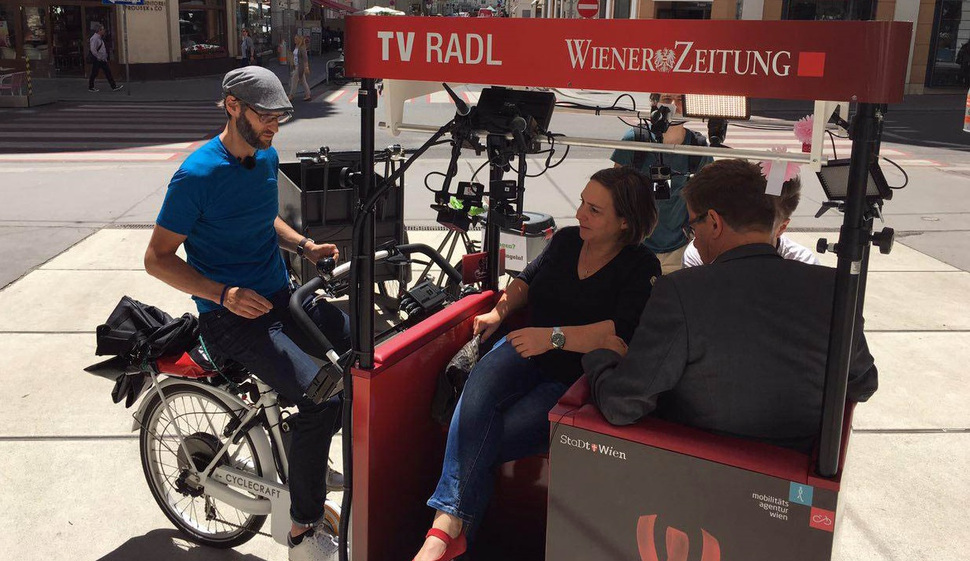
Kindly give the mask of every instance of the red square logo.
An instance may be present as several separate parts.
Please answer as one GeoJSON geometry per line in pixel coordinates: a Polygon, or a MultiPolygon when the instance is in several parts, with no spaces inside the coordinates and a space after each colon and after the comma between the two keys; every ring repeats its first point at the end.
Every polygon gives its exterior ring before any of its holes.
{"type": "Polygon", "coordinates": [[[797,75],[801,77],[823,77],[826,57],[826,53],[822,52],[800,52],[798,62],[797,75]]]}
{"type": "Polygon", "coordinates": [[[810,526],[814,528],[830,532],[834,532],[835,512],[813,507],[810,514],[810,526]]]}

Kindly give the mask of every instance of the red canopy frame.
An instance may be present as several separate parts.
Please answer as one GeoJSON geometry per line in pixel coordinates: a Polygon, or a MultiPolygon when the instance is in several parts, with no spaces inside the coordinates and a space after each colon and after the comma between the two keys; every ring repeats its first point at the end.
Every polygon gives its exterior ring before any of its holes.
{"type": "Polygon", "coordinates": [[[629,20],[489,19],[399,17],[347,18],[347,74],[366,77],[515,86],[556,87],[646,92],[669,91],[789,99],[849,100],[873,103],[890,103],[902,101],[912,24],[907,22],[862,22],[629,20]]]}
{"type": "MultiPolygon", "coordinates": [[[[815,22],[603,20],[595,21],[352,16],[347,19],[347,74],[362,78],[358,101],[361,112],[361,152],[360,201],[374,202],[384,188],[375,183],[374,154],[378,78],[520,86],[591,88],[624,91],[671,91],[796,99],[852,100],[859,102],[855,116],[848,194],[838,248],[838,263],[827,366],[818,472],[824,478],[838,475],[849,357],[862,307],[869,248],[873,240],[871,211],[866,201],[869,161],[877,155],[885,105],[902,99],[912,24],[903,22],[815,22]]],[[[351,270],[351,320],[359,376],[375,367],[373,326],[374,272],[374,208],[363,203],[355,223],[354,255],[351,270]]],[[[374,420],[353,401],[353,385],[349,371],[345,375],[344,459],[348,486],[354,476],[351,432],[374,420]]],[[[498,236],[488,236],[490,278],[487,288],[497,288],[498,236]]],[[[341,541],[345,543],[349,522],[345,512],[341,522],[341,541]]],[[[349,508],[351,493],[346,492],[343,503],[349,508]]]]}

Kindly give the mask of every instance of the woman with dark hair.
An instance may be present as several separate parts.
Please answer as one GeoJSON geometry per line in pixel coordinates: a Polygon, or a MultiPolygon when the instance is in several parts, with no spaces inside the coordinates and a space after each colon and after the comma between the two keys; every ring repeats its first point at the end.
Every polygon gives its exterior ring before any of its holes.
{"type": "Polygon", "coordinates": [[[466,530],[473,531],[483,515],[491,493],[493,470],[498,464],[549,450],[548,412],[565,392],[582,374],[581,357],[615,335],[629,342],[649,297],[654,279],[662,274],[658,258],[641,243],[656,225],[658,217],[650,179],[635,169],[626,167],[601,170],[593,175],[583,191],[576,217],[580,225],[559,230],[544,251],[511,283],[491,312],[475,317],[473,331],[487,340],[498,331],[504,320],[516,310],[526,309],[530,327],[515,330],[502,337],[471,371],[450,425],[442,475],[428,505],[436,510],[433,526],[414,561],[448,561],[466,551],[466,530]]]}

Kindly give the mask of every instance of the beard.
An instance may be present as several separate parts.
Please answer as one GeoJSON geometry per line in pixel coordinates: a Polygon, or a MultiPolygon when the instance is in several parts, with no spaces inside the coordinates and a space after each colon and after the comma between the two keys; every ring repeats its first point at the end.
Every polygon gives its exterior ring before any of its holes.
{"type": "Polygon", "coordinates": [[[272,140],[266,141],[262,141],[259,133],[251,125],[244,115],[240,115],[236,120],[236,130],[247,144],[258,150],[263,150],[269,148],[272,144],[272,140]]]}

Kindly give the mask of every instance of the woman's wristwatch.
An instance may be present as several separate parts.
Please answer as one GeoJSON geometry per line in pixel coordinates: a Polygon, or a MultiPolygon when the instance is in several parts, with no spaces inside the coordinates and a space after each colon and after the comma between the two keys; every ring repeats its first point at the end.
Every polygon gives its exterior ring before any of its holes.
{"type": "Polygon", "coordinates": [[[552,331],[551,340],[554,349],[563,349],[566,343],[566,339],[561,327],[553,327],[552,331]]]}
{"type": "Polygon", "coordinates": [[[296,245],[296,251],[297,255],[301,257],[305,257],[305,246],[309,243],[313,243],[313,240],[305,237],[296,245]]]}

